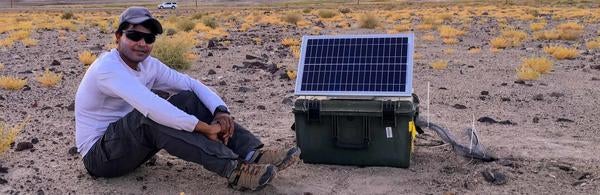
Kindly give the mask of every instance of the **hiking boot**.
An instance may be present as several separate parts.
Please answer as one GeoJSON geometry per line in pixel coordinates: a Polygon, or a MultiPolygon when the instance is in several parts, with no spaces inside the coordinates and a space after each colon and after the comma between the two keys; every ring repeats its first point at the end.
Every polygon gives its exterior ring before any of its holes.
{"type": "Polygon", "coordinates": [[[250,164],[238,162],[238,166],[234,169],[232,173],[228,178],[228,182],[230,187],[237,190],[258,190],[264,188],[276,175],[277,168],[273,165],[267,164],[250,164]]]}
{"type": "Polygon", "coordinates": [[[293,147],[287,150],[267,149],[258,149],[250,160],[251,163],[266,164],[271,164],[277,166],[278,170],[279,171],[283,170],[288,167],[299,161],[299,156],[301,152],[298,147],[293,147]]]}

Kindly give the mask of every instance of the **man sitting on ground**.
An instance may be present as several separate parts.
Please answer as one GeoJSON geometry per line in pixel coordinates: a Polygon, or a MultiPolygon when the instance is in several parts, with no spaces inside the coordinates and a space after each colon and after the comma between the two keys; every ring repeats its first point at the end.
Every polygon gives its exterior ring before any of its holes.
{"type": "Polygon", "coordinates": [[[300,151],[297,147],[284,150],[273,150],[261,149],[263,145],[251,132],[234,122],[223,100],[210,89],[197,80],[171,69],[157,59],[149,56],[157,34],[162,34],[163,30],[161,25],[145,7],[130,7],[121,14],[118,28],[115,33],[117,48],[104,53],[89,67],[78,88],[75,99],[76,143],[86,169],[92,175],[100,177],[117,177],[130,172],[148,160],[163,148],[170,154],[187,161],[198,163],[208,170],[227,178],[230,186],[236,189],[260,189],[270,182],[277,173],[297,161],[300,151]],[[165,91],[175,95],[166,100],[153,93],[151,89],[165,91]]]}

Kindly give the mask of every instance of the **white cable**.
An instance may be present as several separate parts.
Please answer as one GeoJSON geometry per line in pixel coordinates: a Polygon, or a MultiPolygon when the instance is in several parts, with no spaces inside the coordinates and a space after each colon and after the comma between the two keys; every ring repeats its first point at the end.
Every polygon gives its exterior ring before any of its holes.
{"type": "Polygon", "coordinates": [[[430,82],[427,82],[427,126],[429,129],[430,119],[430,82]]]}

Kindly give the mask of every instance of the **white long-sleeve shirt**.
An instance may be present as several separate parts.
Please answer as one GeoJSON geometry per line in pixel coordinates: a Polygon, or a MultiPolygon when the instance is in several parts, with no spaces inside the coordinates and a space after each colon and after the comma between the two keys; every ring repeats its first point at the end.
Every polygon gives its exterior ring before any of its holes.
{"type": "Polygon", "coordinates": [[[194,116],[186,113],[153,93],[150,89],[162,90],[173,94],[185,90],[190,90],[194,92],[210,111],[214,111],[219,105],[226,105],[221,98],[210,89],[197,80],[171,69],[157,59],[150,56],[138,64],[138,71],[132,69],[122,60],[117,49],[112,49],[111,51],[103,53],[89,68],[85,74],[78,88],[75,99],[76,143],[79,152],[83,157],[105,132],[109,124],[116,121],[135,109],[144,115],[160,124],[179,130],[193,131],[199,120],[194,116]]]}

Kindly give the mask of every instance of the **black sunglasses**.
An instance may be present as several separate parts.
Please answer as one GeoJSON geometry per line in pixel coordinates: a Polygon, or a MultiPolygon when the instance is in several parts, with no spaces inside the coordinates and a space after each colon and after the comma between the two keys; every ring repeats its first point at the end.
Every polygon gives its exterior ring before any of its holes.
{"type": "Polygon", "coordinates": [[[144,41],[148,44],[151,44],[155,42],[156,38],[157,37],[153,34],[149,33],[145,33],[133,30],[129,30],[125,31],[122,32],[124,32],[126,37],[131,40],[136,42],[141,40],[143,37],[144,41]]]}

